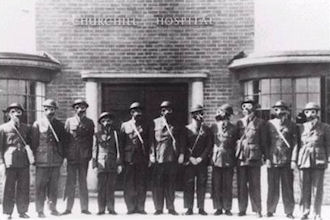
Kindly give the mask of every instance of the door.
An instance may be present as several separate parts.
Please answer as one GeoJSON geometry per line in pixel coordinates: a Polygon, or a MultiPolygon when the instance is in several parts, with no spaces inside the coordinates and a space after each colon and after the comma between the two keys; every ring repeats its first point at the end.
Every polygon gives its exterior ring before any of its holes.
{"type": "MultiPolygon", "coordinates": [[[[116,118],[115,124],[118,129],[121,123],[130,119],[129,110],[130,104],[137,101],[143,105],[144,109],[144,119],[146,123],[152,123],[152,120],[160,115],[160,105],[162,101],[167,100],[173,102],[174,116],[178,126],[182,127],[188,123],[188,84],[184,83],[158,84],[110,84],[104,83],[102,86],[102,111],[110,111],[114,113],[116,118]]],[[[183,176],[183,167],[179,168],[177,183],[177,188],[182,190],[183,176]]],[[[123,185],[123,175],[119,175],[117,182],[117,189],[121,189],[123,185]]],[[[149,178],[149,185],[150,183],[150,176],[149,178]]]]}

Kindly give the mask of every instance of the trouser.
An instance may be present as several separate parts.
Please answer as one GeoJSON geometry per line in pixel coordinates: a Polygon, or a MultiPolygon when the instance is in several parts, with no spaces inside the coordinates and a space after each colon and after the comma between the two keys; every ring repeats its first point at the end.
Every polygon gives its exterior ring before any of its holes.
{"type": "Polygon", "coordinates": [[[107,207],[108,211],[114,211],[114,196],[116,180],[117,176],[116,172],[101,172],[97,174],[98,182],[97,189],[98,193],[98,197],[97,195],[99,212],[104,212],[106,207],[107,207]]]}
{"type": "Polygon", "coordinates": [[[311,212],[310,211],[311,201],[313,204],[313,214],[316,215],[320,215],[321,213],[321,208],[323,196],[324,173],[324,169],[310,168],[306,168],[308,169],[303,169],[301,170],[302,174],[302,182],[301,201],[300,203],[302,207],[303,213],[307,215],[311,212]],[[312,199],[313,196],[313,201],[312,199]]]}
{"type": "Polygon", "coordinates": [[[293,183],[293,170],[289,167],[271,167],[273,168],[268,168],[268,184],[267,207],[267,212],[273,213],[276,212],[276,208],[279,200],[279,192],[280,184],[281,182],[282,198],[284,206],[284,210],[285,214],[292,214],[294,209],[295,201],[294,202],[293,183]]]}
{"type": "Polygon", "coordinates": [[[214,209],[220,209],[231,210],[232,206],[232,192],[233,172],[233,168],[231,167],[213,167],[212,176],[212,191],[213,205],[214,209]]]}
{"type": "Polygon", "coordinates": [[[253,213],[254,212],[261,212],[261,196],[260,175],[260,166],[238,166],[237,169],[237,173],[238,193],[238,197],[239,211],[242,212],[246,212],[247,207],[248,203],[248,194],[249,194],[253,213]]]}
{"type": "Polygon", "coordinates": [[[137,163],[131,164],[127,163],[125,164],[124,185],[124,197],[128,212],[137,211],[144,211],[145,207],[146,193],[146,183],[147,185],[146,179],[147,165],[144,163],[137,163]]]}
{"type": "Polygon", "coordinates": [[[176,176],[176,172],[177,166],[176,162],[164,162],[166,163],[161,163],[155,164],[153,171],[153,185],[152,189],[153,195],[153,199],[154,205],[156,210],[163,210],[164,202],[165,199],[166,201],[166,206],[168,210],[174,210],[175,188],[176,176]]]}
{"type": "Polygon", "coordinates": [[[67,167],[67,179],[66,184],[65,195],[67,198],[67,205],[66,210],[71,211],[74,203],[75,191],[75,187],[77,180],[77,174],[78,176],[79,192],[81,211],[88,210],[88,194],[87,181],[86,176],[87,178],[88,165],[88,161],[84,161],[86,162],[82,162],[79,164],[68,164],[67,167]]]}
{"type": "Polygon", "coordinates": [[[197,196],[197,207],[203,209],[204,209],[204,203],[206,190],[207,176],[207,165],[203,164],[197,165],[195,165],[190,164],[185,167],[184,180],[184,208],[193,208],[195,189],[195,178],[197,182],[196,186],[197,196]]]}
{"type": "Polygon", "coordinates": [[[23,168],[6,168],[6,177],[4,189],[3,202],[3,214],[11,215],[13,212],[14,205],[16,201],[17,210],[19,214],[23,214],[28,211],[29,203],[30,180],[29,167],[23,168]]]}
{"type": "Polygon", "coordinates": [[[57,200],[58,194],[58,182],[60,174],[60,167],[37,167],[36,170],[36,211],[39,212],[43,212],[44,210],[44,203],[46,199],[46,195],[48,197],[49,207],[51,211],[55,211],[56,209],[57,200]]]}

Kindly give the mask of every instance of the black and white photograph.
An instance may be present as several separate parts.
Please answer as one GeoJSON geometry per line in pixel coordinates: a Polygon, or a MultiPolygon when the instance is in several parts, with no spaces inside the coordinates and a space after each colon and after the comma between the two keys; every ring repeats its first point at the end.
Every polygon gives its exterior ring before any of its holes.
{"type": "Polygon", "coordinates": [[[58,220],[81,219],[144,219],[187,219],[251,220],[258,219],[281,220],[330,220],[330,83],[330,1],[326,0],[58,0],[0,0],[0,219],[49,219],[58,220]]]}

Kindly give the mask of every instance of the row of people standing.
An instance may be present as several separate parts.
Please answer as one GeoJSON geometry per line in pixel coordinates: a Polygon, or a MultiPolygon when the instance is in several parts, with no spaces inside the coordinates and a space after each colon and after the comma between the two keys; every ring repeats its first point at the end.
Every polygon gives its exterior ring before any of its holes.
{"type": "Polygon", "coordinates": [[[151,128],[143,123],[143,107],[138,103],[133,103],[130,107],[131,120],[123,123],[119,132],[113,128],[114,115],[110,113],[102,113],[98,121],[102,129],[96,133],[93,145],[94,123],[84,115],[89,104],[82,100],[76,100],[72,106],[76,113],[74,117],[67,119],[64,125],[55,118],[56,104],[53,100],[46,100],[43,105],[45,114],[44,118],[35,122],[31,130],[19,120],[24,110],[19,104],[13,104],[6,108],[11,120],[0,127],[2,161],[6,166],[6,176],[3,210],[10,218],[16,201],[20,217],[27,218],[29,175],[29,163],[33,163],[37,166],[36,181],[36,207],[39,217],[45,217],[43,210],[46,195],[50,202],[51,215],[60,215],[56,208],[58,176],[63,157],[67,159],[67,178],[65,196],[68,200],[66,210],[61,214],[71,214],[75,192],[75,184],[78,176],[81,212],[85,214],[90,214],[88,207],[87,173],[89,161],[93,158],[93,167],[98,169],[98,194],[99,214],[104,214],[106,207],[110,214],[116,214],[114,208],[114,188],[117,174],[124,170],[124,194],[128,214],[138,213],[145,214],[146,184],[147,169],[152,163],[152,189],[156,215],[163,214],[164,202],[170,214],[177,215],[174,205],[176,172],[178,164],[185,165],[184,186],[184,206],[187,210],[186,215],[193,214],[194,189],[195,177],[197,181],[197,204],[200,214],[205,215],[204,203],[207,175],[207,167],[210,155],[213,167],[212,184],[212,195],[216,216],[224,210],[226,215],[231,215],[233,167],[237,166],[238,184],[239,216],[246,215],[248,192],[251,198],[252,209],[261,218],[260,167],[265,158],[268,169],[269,186],[267,205],[267,216],[272,216],[275,211],[278,200],[279,180],[286,186],[282,189],[287,217],[292,217],[294,204],[293,195],[293,178],[292,169],[297,163],[302,172],[302,202],[304,209],[302,218],[307,218],[310,206],[311,184],[317,189],[314,207],[315,218],[320,218],[320,209],[322,202],[322,196],[324,169],[327,165],[328,139],[329,130],[327,125],[319,122],[317,115],[319,107],[309,103],[304,110],[308,120],[297,132],[296,125],[288,119],[288,107],[282,102],[276,103],[273,107],[277,117],[267,123],[255,116],[255,103],[251,100],[244,100],[241,105],[244,116],[235,126],[230,121],[230,117],[233,112],[232,107],[227,104],[223,105],[217,110],[216,123],[209,128],[203,121],[203,106],[196,106],[191,109],[192,122],[181,131],[175,124],[175,120],[172,116],[173,110],[170,102],[164,101],[160,106],[161,116],[153,121],[151,128]],[[15,183],[18,187],[15,200],[15,183]]]}

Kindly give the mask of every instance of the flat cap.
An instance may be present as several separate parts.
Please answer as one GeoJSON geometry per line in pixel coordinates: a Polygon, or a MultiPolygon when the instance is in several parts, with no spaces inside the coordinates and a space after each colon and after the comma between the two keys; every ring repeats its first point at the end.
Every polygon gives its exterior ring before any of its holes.
{"type": "Polygon", "coordinates": [[[51,107],[58,108],[57,106],[57,102],[56,104],[55,100],[51,99],[48,99],[44,101],[42,105],[43,106],[51,107]]]}
{"type": "Polygon", "coordinates": [[[85,100],[81,99],[76,99],[72,105],[73,109],[76,105],[80,105],[79,104],[85,105],[86,108],[90,106],[88,104],[85,100]]]}
{"type": "Polygon", "coordinates": [[[4,111],[9,112],[11,109],[16,108],[22,110],[20,111],[25,111],[21,104],[15,102],[11,104],[6,108],[6,110],[4,111]]]}
{"type": "Polygon", "coordinates": [[[98,123],[100,123],[101,119],[106,118],[114,118],[114,114],[110,112],[102,112],[99,117],[98,119],[98,123]]]}

